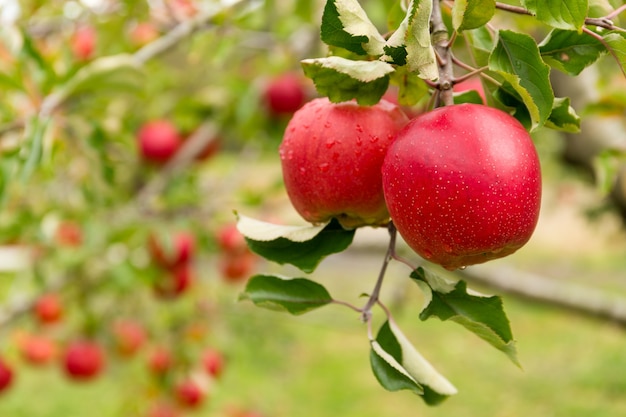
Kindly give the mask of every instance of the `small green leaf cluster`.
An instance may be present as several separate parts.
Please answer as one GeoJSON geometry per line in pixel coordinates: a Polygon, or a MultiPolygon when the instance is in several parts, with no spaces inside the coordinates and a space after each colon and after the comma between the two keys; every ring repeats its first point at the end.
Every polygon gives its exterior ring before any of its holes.
{"type": "MultiPolygon", "coordinates": [[[[457,393],[456,388],[425,359],[395,323],[390,313],[379,299],[375,288],[364,308],[359,308],[335,299],[324,286],[307,277],[297,277],[293,278],[268,274],[258,274],[250,278],[239,300],[248,300],[260,307],[299,315],[332,304],[344,305],[360,313],[370,328],[373,304],[378,304],[388,316],[375,337],[370,333],[370,361],[372,372],[382,387],[390,391],[407,390],[420,396],[428,405],[434,405],[457,393]]],[[[464,281],[451,282],[420,267],[414,269],[410,276],[422,291],[426,302],[419,316],[420,321],[438,317],[442,321],[449,320],[458,323],[507,355],[514,363],[518,364],[513,336],[500,298],[495,296],[488,297],[468,291],[464,281]]],[[[281,264],[291,264],[306,273],[312,273],[325,257],[342,251],[351,244],[355,231],[342,229],[336,220],[317,226],[285,226],[264,222],[239,215],[238,228],[253,251],[271,261],[281,264]]],[[[379,290],[387,264],[391,259],[394,244],[390,244],[390,257],[385,260],[377,285],[379,290]]],[[[395,242],[393,227],[391,242],[395,242]]]]}
{"type": "Polygon", "coordinates": [[[570,132],[579,130],[580,119],[567,98],[555,97],[550,78],[551,68],[574,76],[609,53],[623,72],[625,67],[626,33],[610,19],[610,11],[600,18],[590,17],[596,9],[585,0],[545,1],[522,1],[523,7],[510,6],[490,0],[470,0],[456,1],[450,6],[442,2],[441,17],[445,30],[431,31],[432,18],[439,15],[439,3],[428,0],[412,0],[390,10],[388,34],[382,35],[357,0],[328,0],[325,7],[321,27],[321,39],[330,47],[331,55],[323,58],[305,59],[302,63],[305,73],[314,80],[319,93],[337,102],[355,99],[362,105],[374,104],[383,96],[391,83],[399,87],[399,101],[406,105],[413,105],[426,98],[428,91],[445,91],[464,77],[481,75],[491,93],[490,105],[508,110],[530,130],[546,127],[570,132]],[[510,15],[532,16],[537,33],[549,32],[542,39],[516,30],[495,28],[510,15]],[[450,59],[456,65],[458,76],[442,70],[450,59]]]}

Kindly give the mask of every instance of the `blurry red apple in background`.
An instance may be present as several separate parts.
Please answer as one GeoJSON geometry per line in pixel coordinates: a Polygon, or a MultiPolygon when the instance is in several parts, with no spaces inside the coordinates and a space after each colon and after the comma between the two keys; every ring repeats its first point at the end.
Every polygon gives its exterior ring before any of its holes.
{"type": "Polygon", "coordinates": [[[173,299],[177,297],[187,290],[193,281],[191,266],[184,264],[171,270],[167,270],[158,278],[154,284],[154,290],[158,296],[164,299],[173,299]]]}
{"type": "Polygon", "coordinates": [[[303,77],[295,73],[284,73],[270,80],[266,86],[264,93],[265,104],[270,114],[276,116],[291,115],[305,104],[306,97],[306,91],[303,77]]]}
{"type": "Polygon", "coordinates": [[[202,354],[202,363],[204,368],[208,374],[215,378],[219,378],[223,372],[224,366],[224,356],[218,349],[209,348],[204,350],[202,354]]]}
{"type": "Polygon", "coordinates": [[[194,235],[187,231],[178,231],[167,237],[162,236],[158,236],[154,234],[150,235],[148,239],[148,247],[151,257],[156,264],[165,268],[176,268],[191,262],[195,252],[196,241],[194,235]]]}
{"type": "Polygon", "coordinates": [[[96,29],[88,25],[78,26],[70,41],[71,48],[74,55],[78,60],[83,61],[89,60],[93,55],[95,51],[97,39],[97,34],[96,29]]]}
{"type": "Polygon", "coordinates": [[[58,294],[53,293],[42,294],[35,302],[34,307],[34,312],[39,322],[43,324],[49,324],[57,322],[63,317],[63,307],[62,302],[58,294]]]}
{"type": "Polygon", "coordinates": [[[195,408],[201,405],[203,401],[205,396],[205,392],[201,388],[193,379],[186,379],[181,382],[175,387],[175,391],[176,397],[179,403],[184,406],[188,408],[195,408]]]}
{"type": "Polygon", "coordinates": [[[140,155],[144,160],[156,163],[166,163],[178,150],[182,143],[182,139],[176,127],[170,122],[166,120],[152,120],[144,124],[139,130],[137,134],[138,147],[140,155]]]}
{"type": "Polygon", "coordinates": [[[173,364],[173,360],[172,353],[167,348],[160,346],[156,346],[151,352],[148,358],[148,367],[153,374],[160,375],[164,374],[172,368],[173,364]]]}
{"type": "Polygon", "coordinates": [[[129,357],[137,353],[145,343],[146,339],[146,332],[143,326],[138,322],[131,319],[121,319],[114,322],[112,326],[112,330],[116,351],[123,356],[129,357]]]}
{"type": "Polygon", "coordinates": [[[14,377],[14,373],[12,367],[4,360],[0,358],[0,393],[7,390],[11,386],[13,382],[14,377]]]}
{"type": "Polygon", "coordinates": [[[80,246],[82,242],[82,230],[79,224],[72,221],[63,221],[59,223],[59,224],[55,232],[55,239],[57,243],[62,246],[73,247],[80,246]]]}
{"type": "Polygon", "coordinates": [[[99,375],[103,368],[105,363],[104,353],[99,344],[91,340],[74,340],[68,345],[64,354],[63,361],[64,369],[66,374],[70,379],[79,380],[89,380],[94,378],[99,375]]]}
{"type": "Polygon", "coordinates": [[[24,334],[19,343],[19,347],[22,357],[30,364],[37,366],[44,365],[51,362],[56,357],[57,349],[56,343],[51,339],[43,335],[29,334],[24,334]]]}

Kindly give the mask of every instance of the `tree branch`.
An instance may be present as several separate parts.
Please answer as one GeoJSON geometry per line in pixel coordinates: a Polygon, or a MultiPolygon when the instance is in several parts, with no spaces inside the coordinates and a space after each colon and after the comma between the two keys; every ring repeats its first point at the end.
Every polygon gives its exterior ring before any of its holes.
{"type": "Polygon", "coordinates": [[[568,283],[564,283],[535,274],[518,270],[508,267],[493,267],[482,265],[476,265],[457,273],[463,278],[470,282],[486,286],[495,290],[524,298],[529,300],[564,309],[586,316],[594,317],[616,323],[621,326],[626,327],[626,299],[608,294],[602,291],[586,286],[568,283]]]}
{"type": "Polygon", "coordinates": [[[431,38],[438,58],[439,72],[439,83],[438,81],[439,96],[444,105],[450,105],[454,104],[453,93],[452,87],[454,78],[453,69],[453,64],[450,52],[450,43],[447,28],[443,21],[440,0],[433,0],[433,5],[431,17],[431,38]]]}

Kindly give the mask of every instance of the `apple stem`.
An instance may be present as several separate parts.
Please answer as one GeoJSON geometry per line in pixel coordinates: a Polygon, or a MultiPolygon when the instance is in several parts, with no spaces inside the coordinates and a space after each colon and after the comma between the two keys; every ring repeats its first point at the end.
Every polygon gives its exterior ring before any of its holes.
{"type": "Polygon", "coordinates": [[[431,17],[431,36],[437,57],[439,72],[438,94],[439,100],[443,105],[453,105],[454,103],[452,86],[454,78],[453,69],[453,64],[450,52],[451,42],[450,42],[447,29],[443,21],[440,0],[433,0],[433,5],[431,17]]]}
{"type": "Polygon", "coordinates": [[[363,322],[369,322],[372,314],[371,310],[374,305],[378,303],[380,293],[385,274],[389,263],[395,256],[396,247],[397,229],[391,220],[388,225],[388,230],[390,238],[386,254],[374,288],[365,306],[361,309],[363,322]]]}

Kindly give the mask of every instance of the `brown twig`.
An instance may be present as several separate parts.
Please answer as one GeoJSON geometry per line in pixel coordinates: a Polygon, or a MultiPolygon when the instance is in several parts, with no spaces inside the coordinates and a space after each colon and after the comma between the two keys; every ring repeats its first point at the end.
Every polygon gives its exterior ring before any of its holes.
{"type": "Polygon", "coordinates": [[[439,70],[438,99],[445,105],[453,105],[454,101],[452,88],[454,76],[453,71],[453,64],[450,55],[450,43],[447,29],[443,21],[440,0],[433,0],[433,5],[431,17],[431,37],[438,61],[439,70]]]}

